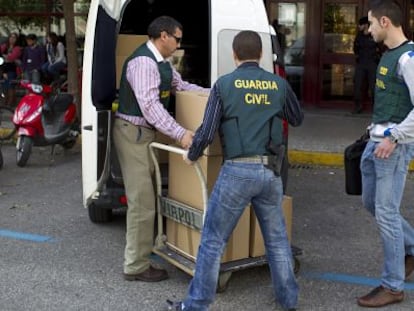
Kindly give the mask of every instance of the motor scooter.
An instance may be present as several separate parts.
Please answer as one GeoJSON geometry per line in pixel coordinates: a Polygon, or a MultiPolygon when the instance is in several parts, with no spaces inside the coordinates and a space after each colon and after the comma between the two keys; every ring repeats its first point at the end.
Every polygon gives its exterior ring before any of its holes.
{"type": "Polygon", "coordinates": [[[57,86],[42,84],[40,82],[40,74],[35,71],[31,80],[21,80],[20,85],[28,91],[21,99],[18,104],[13,115],[13,122],[17,129],[16,158],[16,162],[19,167],[23,167],[26,165],[31,153],[32,146],[43,146],[52,145],[51,155],[54,156],[54,148],[57,143],[65,149],[71,149],[75,144],[79,134],[78,125],[76,119],[76,108],[73,95],[66,93],[58,93],[57,86]]]}

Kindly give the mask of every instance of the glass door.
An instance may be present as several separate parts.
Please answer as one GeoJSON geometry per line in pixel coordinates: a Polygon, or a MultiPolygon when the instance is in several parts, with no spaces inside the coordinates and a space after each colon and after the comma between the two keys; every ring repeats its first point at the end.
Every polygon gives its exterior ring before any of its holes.
{"type": "Polygon", "coordinates": [[[357,31],[358,13],[358,1],[346,1],[342,0],[340,3],[336,1],[325,1],[323,8],[323,12],[322,35],[320,48],[321,70],[321,100],[324,102],[334,103],[337,101],[353,101],[353,86],[354,66],[353,43],[357,31]]]}
{"type": "Polygon", "coordinates": [[[414,40],[414,0],[411,0],[411,4],[408,5],[409,9],[408,10],[408,35],[411,40],[414,40]]]}
{"type": "Polygon", "coordinates": [[[305,66],[305,56],[306,16],[306,2],[288,1],[282,2],[270,2],[270,14],[272,26],[274,27],[279,38],[279,42],[283,51],[283,59],[286,73],[286,77],[300,100],[302,98],[303,88],[303,81],[305,66]]]}

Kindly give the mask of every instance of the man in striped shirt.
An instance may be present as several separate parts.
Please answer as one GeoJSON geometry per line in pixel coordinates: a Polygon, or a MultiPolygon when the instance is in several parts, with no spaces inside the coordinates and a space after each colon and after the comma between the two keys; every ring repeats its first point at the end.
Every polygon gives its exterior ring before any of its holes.
{"type": "Polygon", "coordinates": [[[166,270],[154,267],[149,260],[153,245],[155,210],[155,199],[153,179],[154,166],[150,157],[149,144],[154,141],[156,129],[179,142],[183,148],[187,149],[192,143],[193,132],[184,128],[174,120],[168,111],[171,93],[177,91],[209,91],[199,86],[183,81],[180,75],[167,59],[171,56],[180,45],[182,37],[182,25],[172,17],[162,16],[155,19],[148,27],[149,40],[134,51],[125,61],[121,77],[119,96],[119,106],[114,123],[113,136],[114,142],[121,168],[127,199],[128,208],[127,213],[126,244],[124,258],[124,279],[131,281],[157,282],[169,278],[166,270]]]}

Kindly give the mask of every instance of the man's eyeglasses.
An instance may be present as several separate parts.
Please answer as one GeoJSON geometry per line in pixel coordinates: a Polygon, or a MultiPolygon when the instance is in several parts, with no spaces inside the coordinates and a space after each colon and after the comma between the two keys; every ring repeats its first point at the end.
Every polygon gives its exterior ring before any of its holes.
{"type": "Polygon", "coordinates": [[[168,34],[169,36],[174,38],[176,42],[176,44],[180,44],[180,43],[182,39],[182,37],[178,37],[172,34],[168,34]]]}

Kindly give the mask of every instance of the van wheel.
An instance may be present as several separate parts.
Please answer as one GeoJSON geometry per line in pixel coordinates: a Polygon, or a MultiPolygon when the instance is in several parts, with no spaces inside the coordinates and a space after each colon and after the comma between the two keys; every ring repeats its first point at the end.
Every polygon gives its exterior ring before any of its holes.
{"type": "Polygon", "coordinates": [[[92,204],[88,206],[88,211],[89,219],[94,223],[104,223],[108,222],[112,220],[112,210],[110,209],[100,207],[95,205],[96,204],[92,204]]]}

